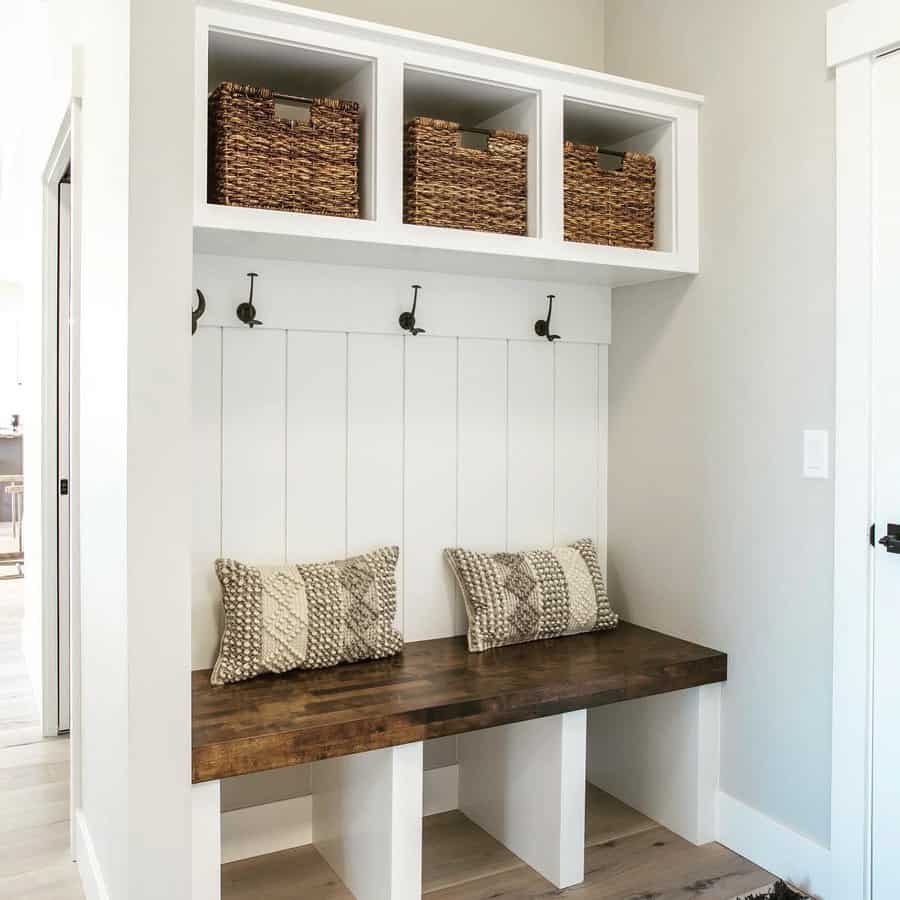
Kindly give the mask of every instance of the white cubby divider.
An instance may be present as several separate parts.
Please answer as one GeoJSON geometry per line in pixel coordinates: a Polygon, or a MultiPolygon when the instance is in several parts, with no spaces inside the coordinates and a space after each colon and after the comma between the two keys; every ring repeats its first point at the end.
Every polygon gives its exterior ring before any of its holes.
{"type": "Polygon", "coordinates": [[[618,286],[698,272],[698,128],[702,97],[594,72],[265,0],[202,0],[197,9],[195,115],[195,249],[204,254],[241,255],[618,286]],[[260,83],[289,93],[324,94],[358,100],[361,108],[361,174],[362,219],[354,219],[213,205],[207,202],[207,94],[223,79],[260,83]],[[403,122],[419,113],[487,128],[509,128],[529,133],[529,217],[527,237],[403,224],[403,122]],[[654,154],[657,159],[657,246],[655,250],[590,245],[563,241],[563,142],[565,138],[654,154]]]}

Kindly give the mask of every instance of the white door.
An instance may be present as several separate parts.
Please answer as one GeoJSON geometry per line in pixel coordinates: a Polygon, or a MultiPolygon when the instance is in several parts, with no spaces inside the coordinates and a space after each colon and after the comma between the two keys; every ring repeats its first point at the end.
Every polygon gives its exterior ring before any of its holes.
{"type": "Polygon", "coordinates": [[[58,380],[57,407],[57,436],[58,440],[57,463],[58,502],[57,515],[58,636],[57,645],[58,701],[58,732],[68,731],[70,726],[70,643],[71,545],[70,494],[71,464],[71,373],[72,369],[71,320],[71,186],[67,180],[59,184],[59,225],[58,248],[57,364],[58,380]]]}
{"type": "Polygon", "coordinates": [[[875,513],[873,636],[873,815],[872,850],[873,900],[896,900],[900,895],[900,50],[875,61],[873,114],[875,167],[874,188],[873,374],[873,461],[875,513]]]}

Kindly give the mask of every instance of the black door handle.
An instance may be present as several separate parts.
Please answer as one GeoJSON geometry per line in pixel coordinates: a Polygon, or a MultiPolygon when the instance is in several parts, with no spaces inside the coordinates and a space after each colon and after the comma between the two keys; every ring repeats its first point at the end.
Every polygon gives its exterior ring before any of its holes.
{"type": "Polygon", "coordinates": [[[893,524],[888,524],[887,529],[887,534],[878,541],[880,545],[884,546],[888,553],[900,554],[900,526],[893,524]]]}

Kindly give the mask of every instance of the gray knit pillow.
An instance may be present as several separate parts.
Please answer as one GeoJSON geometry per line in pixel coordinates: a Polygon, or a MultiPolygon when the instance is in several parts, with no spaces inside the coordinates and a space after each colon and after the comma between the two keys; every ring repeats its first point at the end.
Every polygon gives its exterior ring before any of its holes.
{"type": "Polygon", "coordinates": [[[610,606],[593,542],[588,538],[567,546],[521,553],[483,554],[460,549],[447,549],[446,554],[464,597],[469,620],[468,641],[470,651],[480,651],[499,646],[616,627],[619,618],[610,606]]]}
{"type": "Polygon", "coordinates": [[[397,547],[383,547],[366,554],[341,561],[285,566],[251,566],[229,559],[216,560],[216,571],[223,589],[224,628],[218,657],[210,680],[217,685],[246,680],[267,672],[281,673],[298,668],[310,669],[394,655],[402,649],[403,639],[393,625],[396,609],[396,579],[397,547]]]}

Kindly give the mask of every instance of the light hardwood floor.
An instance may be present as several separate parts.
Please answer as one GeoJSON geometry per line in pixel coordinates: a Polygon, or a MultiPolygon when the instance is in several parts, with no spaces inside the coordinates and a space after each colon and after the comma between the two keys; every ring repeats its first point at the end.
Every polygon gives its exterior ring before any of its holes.
{"type": "Polygon", "coordinates": [[[71,860],[69,844],[69,747],[67,738],[43,740],[21,652],[21,628],[24,600],[24,580],[0,580],[0,899],[12,900],[84,900],[76,869],[71,860]]]}
{"type": "MultiPolygon", "coordinates": [[[[589,785],[586,821],[586,866],[584,883],[560,892],[457,810],[425,818],[423,832],[423,892],[432,900],[532,900],[554,896],[601,900],[686,900],[703,896],[703,900],[725,900],[771,883],[774,876],[716,843],[697,848],[639,813],[589,785]]],[[[223,866],[223,900],[353,900],[336,875],[314,848],[308,846],[223,866]]]]}

